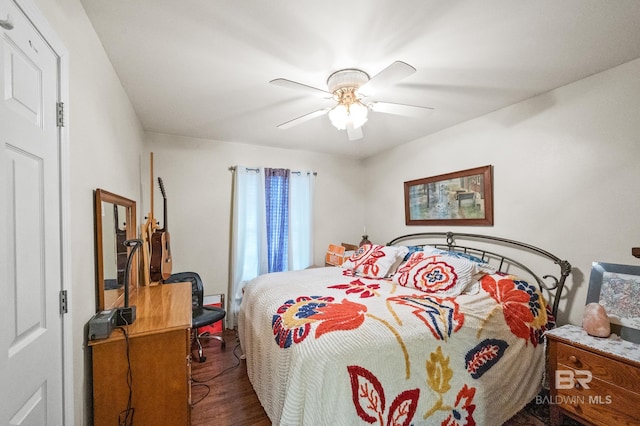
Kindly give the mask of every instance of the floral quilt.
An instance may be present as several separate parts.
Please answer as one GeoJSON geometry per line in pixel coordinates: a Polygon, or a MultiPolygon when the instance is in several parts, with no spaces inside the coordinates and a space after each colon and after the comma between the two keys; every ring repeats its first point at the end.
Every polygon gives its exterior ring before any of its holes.
{"type": "Polygon", "coordinates": [[[480,280],[480,291],[451,298],[438,297],[385,280],[346,276],[343,269],[331,267],[262,275],[246,285],[240,310],[239,337],[247,362],[248,376],[273,425],[476,425],[501,424],[525,406],[539,392],[544,370],[544,347],[541,343],[542,334],[553,325],[544,299],[534,286],[513,276],[497,274],[484,275],[480,280]]]}

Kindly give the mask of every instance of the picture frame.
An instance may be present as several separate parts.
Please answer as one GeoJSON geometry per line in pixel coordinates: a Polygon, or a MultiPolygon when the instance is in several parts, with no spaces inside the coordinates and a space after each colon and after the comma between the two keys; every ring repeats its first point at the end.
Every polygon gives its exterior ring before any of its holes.
{"type": "Polygon", "coordinates": [[[440,225],[493,226],[493,192],[492,165],[480,167],[414,180],[404,182],[405,220],[406,225],[440,225]]]}
{"type": "Polygon", "coordinates": [[[624,340],[640,343],[640,266],[625,265],[600,262],[593,262],[592,266],[586,303],[598,303],[602,305],[609,316],[612,333],[616,333],[624,340]]]}

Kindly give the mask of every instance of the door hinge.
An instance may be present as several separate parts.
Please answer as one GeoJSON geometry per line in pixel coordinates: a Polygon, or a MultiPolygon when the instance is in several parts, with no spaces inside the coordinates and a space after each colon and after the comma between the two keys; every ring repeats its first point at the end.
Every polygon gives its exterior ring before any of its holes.
{"type": "Polygon", "coordinates": [[[57,102],[56,105],[57,127],[64,127],[64,103],[62,102],[57,102]]]}
{"type": "Polygon", "coordinates": [[[59,295],[60,303],[60,313],[65,315],[68,311],[68,307],[67,292],[66,290],[61,290],[59,295]]]}

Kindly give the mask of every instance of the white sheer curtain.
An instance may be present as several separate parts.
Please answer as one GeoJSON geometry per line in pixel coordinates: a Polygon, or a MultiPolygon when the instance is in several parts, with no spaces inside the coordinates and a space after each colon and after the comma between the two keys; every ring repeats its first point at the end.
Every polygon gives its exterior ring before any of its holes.
{"type": "MultiPolygon", "coordinates": [[[[239,310],[242,299],[242,291],[245,283],[257,276],[268,273],[267,225],[265,195],[265,168],[254,168],[243,166],[235,166],[233,182],[233,193],[230,283],[227,322],[227,327],[236,329],[239,310]]],[[[288,199],[289,204],[288,241],[288,250],[287,257],[289,270],[303,269],[313,264],[313,195],[315,184],[315,172],[290,172],[288,199]]]]}
{"type": "Polygon", "coordinates": [[[242,289],[247,281],[268,271],[267,252],[264,172],[262,168],[250,168],[243,166],[237,166],[234,173],[231,266],[231,283],[228,319],[233,322],[229,325],[234,329],[237,325],[237,318],[242,295],[242,289]]]}
{"type": "Polygon", "coordinates": [[[289,229],[289,270],[296,270],[303,269],[313,264],[313,198],[315,182],[315,173],[311,172],[292,172],[290,176],[289,189],[290,194],[289,205],[290,212],[289,216],[290,220],[289,229]]]}

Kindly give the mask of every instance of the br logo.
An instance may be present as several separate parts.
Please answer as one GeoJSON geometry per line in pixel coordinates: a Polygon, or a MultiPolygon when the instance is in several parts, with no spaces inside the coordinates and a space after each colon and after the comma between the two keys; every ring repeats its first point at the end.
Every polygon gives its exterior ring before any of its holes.
{"type": "Polygon", "coordinates": [[[555,375],[555,385],[556,389],[571,389],[575,387],[578,388],[590,389],[588,384],[592,379],[592,373],[587,370],[556,370],[555,375]]]}

